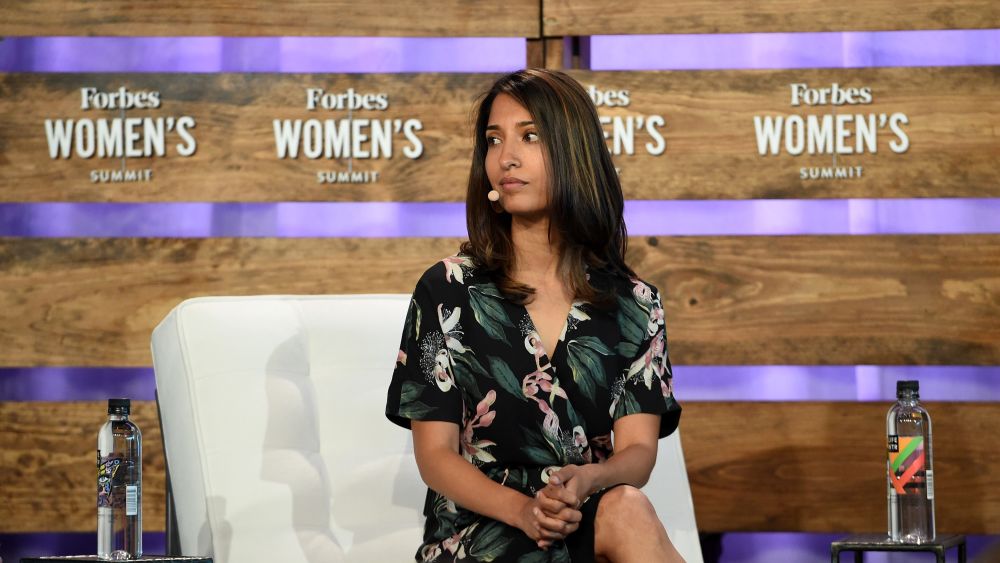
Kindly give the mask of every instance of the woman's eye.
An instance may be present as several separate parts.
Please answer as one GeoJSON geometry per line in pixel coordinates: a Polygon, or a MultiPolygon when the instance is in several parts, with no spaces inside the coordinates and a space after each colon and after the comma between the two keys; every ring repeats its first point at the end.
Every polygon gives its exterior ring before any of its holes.
{"type": "Polygon", "coordinates": [[[525,134],[525,140],[529,142],[537,142],[539,139],[538,134],[534,132],[530,132],[525,134]]]}
{"type": "Polygon", "coordinates": [[[486,144],[490,146],[499,144],[500,142],[499,138],[492,136],[486,138],[486,144]]]}

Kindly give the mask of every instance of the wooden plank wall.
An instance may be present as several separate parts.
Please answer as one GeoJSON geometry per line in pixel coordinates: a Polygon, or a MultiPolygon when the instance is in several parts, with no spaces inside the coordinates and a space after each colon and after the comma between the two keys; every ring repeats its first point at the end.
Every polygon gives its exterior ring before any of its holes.
{"type": "Polygon", "coordinates": [[[350,0],[252,0],[236,3],[213,0],[176,0],[169,2],[136,2],[129,0],[9,0],[0,4],[0,36],[237,36],[321,36],[454,37],[483,36],[538,37],[540,30],[540,3],[536,0],[512,0],[502,3],[438,0],[417,3],[400,0],[361,2],[350,0]]]}
{"type": "Polygon", "coordinates": [[[544,0],[543,5],[543,34],[547,36],[574,36],[640,34],[683,34],[771,32],[809,32],[943,29],[983,29],[1000,27],[1000,6],[992,0],[959,0],[948,2],[937,0],[920,0],[908,2],[903,6],[896,0],[843,0],[836,2],[821,0],[766,0],[751,2],[733,2],[729,0],[689,0],[673,2],[654,0],[625,0],[616,2],[612,10],[603,0],[544,0]]]}
{"type": "MultiPolygon", "coordinates": [[[[884,427],[885,405],[877,403],[688,402],[684,405],[684,449],[700,532],[791,530],[814,532],[884,532],[884,427]],[[747,424],[733,425],[734,416],[747,424]]],[[[93,439],[103,419],[104,402],[91,401],[67,403],[0,403],[0,420],[5,446],[0,451],[0,463],[9,479],[0,492],[0,522],[4,533],[47,531],[94,531],[93,439]]],[[[1000,506],[1000,495],[991,492],[1000,472],[994,461],[1000,440],[995,430],[996,406],[989,403],[928,403],[934,419],[938,531],[996,535],[1000,506]]],[[[133,405],[134,418],[144,434],[144,530],[164,530],[164,461],[154,402],[138,402],[133,405]]]]}
{"type": "MultiPolygon", "coordinates": [[[[447,74],[345,75],[206,74],[194,75],[144,74],[136,75],[0,74],[0,113],[8,116],[1,131],[0,201],[463,201],[471,134],[470,109],[475,98],[491,83],[492,75],[447,74]],[[194,121],[187,131],[197,144],[194,154],[184,157],[178,147],[188,143],[175,129],[165,134],[164,156],[125,158],[118,156],[81,158],[75,136],[72,151],[54,153],[48,121],[61,120],[67,127],[82,120],[119,122],[126,117],[170,124],[187,117],[194,121]],[[298,157],[278,157],[275,120],[361,125],[355,134],[371,136],[384,121],[391,129],[390,155],[334,156],[307,159],[305,140],[294,144],[298,157]],[[158,92],[161,107],[154,109],[81,109],[83,92],[119,93],[123,87],[131,95],[158,92]],[[307,104],[324,96],[385,96],[385,110],[328,110],[307,104]],[[122,169],[151,171],[151,181],[110,183],[93,182],[92,174],[122,169]],[[359,183],[320,183],[316,174],[350,170],[378,179],[359,183]],[[406,156],[419,146],[419,157],[406,156]]],[[[996,163],[1000,156],[1000,138],[992,125],[1000,121],[1000,72],[994,67],[906,68],[674,72],[573,72],[598,100],[621,91],[629,95],[626,107],[618,98],[599,107],[627,199],[756,199],[801,198],[989,197],[1000,195],[996,163]],[[761,155],[759,131],[765,120],[811,119],[826,124],[830,145],[791,155],[781,126],[773,155],[769,144],[761,155]],[[832,89],[835,83],[839,91],[870,89],[871,103],[805,105],[805,90],[832,89]],[[834,169],[851,173],[849,179],[803,179],[802,170],[834,169]],[[875,124],[873,145],[859,144],[859,126],[875,124]],[[842,151],[833,147],[836,132],[843,131],[842,151]],[[891,148],[905,139],[907,149],[898,153],[891,148]]],[[[356,146],[372,153],[378,144],[361,138],[356,146]]],[[[145,149],[145,129],[138,149],[145,149]]]]}
{"type": "MultiPolygon", "coordinates": [[[[673,360],[680,364],[725,365],[933,364],[1000,365],[1000,235],[895,236],[665,237],[632,238],[629,259],[648,281],[664,289],[673,360]]],[[[409,293],[420,274],[433,262],[458,250],[460,239],[406,238],[264,239],[257,238],[113,239],[5,239],[0,244],[0,366],[150,366],[149,336],[154,326],[182,299],[203,295],[383,293],[409,293]]]]}
{"type": "MultiPolygon", "coordinates": [[[[468,106],[490,75],[0,75],[0,202],[337,201],[461,201],[468,156],[468,106]],[[424,153],[418,158],[371,159],[363,164],[383,176],[380,182],[331,186],[316,183],[316,172],[344,167],[346,159],[276,159],[273,119],[343,119],[347,111],[310,111],[303,106],[309,86],[332,92],[386,92],[390,108],[363,117],[419,120],[424,153]],[[91,170],[123,165],[121,159],[48,159],[44,119],[119,118],[121,111],[81,111],[82,86],[110,92],[123,88],[161,92],[161,109],[127,109],[128,117],[196,117],[196,154],[132,160],[127,165],[154,170],[155,181],[136,184],[93,184],[91,170]]],[[[951,67],[697,72],[573,72],[588,88],[631,93],[628,107],[600,107],[612,138],[631,122],[637,151],[615,155],[628,199],[699,199],[1000,197],[998,68],[951,67]],[[838,155],[841,163],[865,168],[862,179],[801,181],[800,168],[829,166],[832,155],[760,155],[754,117],[906,114],[909,150],[894,154],[882,129],[876,154],[838,155]],[[850,106],[791,106],[792,84],[828,87],[871,87],[873,102],[850,106]],[[636,121],[662,115],[663,155],[642,150],[654,137],[636,121]]],[[[664,289],[674,362],[680,365],[835,364],[1000,365],[1000,235],[677,237],[632,238],[630,259],[643,276],[664,289]]],[[[423,268],[457,248],[457,239],[330,239],[0,238],[0,366],[149,366],[148,333],[170,308],[187,297],[215,294],[408,292],[423,268]],[[364,259],[365,275],[352,265],[364,259]]],[[[533,53],[543,65],[560,66],[562,36],[643,33],[713,33],[1000,27],[1000,7],[989,0],[890,2],[769,0],[752,4],[702,0],[668,3],[628,0],[611,9],[596,0],[543,0],[490,5],[449,0],[428,4],[331,1],[270,3],[173,2],[163,5],[75,0],[17,0],[0,5],[0,35],[197,36],[507,36],[536,38],[548,48],[533,53]]],[[[684,445],[700,531],[883,532],[884,413],[887,405],[871,403],[685,402],[684,445]]],[[[104,416],[100,402],[31,403],[0,402],[0,467],[10,478],[0,492],[0,532],[93,531],[92,437],[104,416]]],[[[933,403],[940,531],[1000,534],[1000,494],[995,490],[998,408],[986,403],[933,403]]],[[[144,521],[148,530],[163,530],[163,458],[153,403],[138,402],[134,413],[146,437],[144,521]]]]}

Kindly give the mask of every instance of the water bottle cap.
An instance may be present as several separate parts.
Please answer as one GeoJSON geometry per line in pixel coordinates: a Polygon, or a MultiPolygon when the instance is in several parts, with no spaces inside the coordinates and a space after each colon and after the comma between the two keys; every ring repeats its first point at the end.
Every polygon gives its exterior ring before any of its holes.
{"type": "Polygon", "coordinates": [[[108,400],[108,414],[122,414],[126,415],[130,414],[130,399],[126,398],[113,398],[108,400]]]}
{"type": "Polygon", "coordinates": [[[915,394],[919,394],[919,381],[911,380],[902,380],[897,382],[897,388],[896,390],[897,396],[901,396],[904,391],[911,391],[915,394]]]}

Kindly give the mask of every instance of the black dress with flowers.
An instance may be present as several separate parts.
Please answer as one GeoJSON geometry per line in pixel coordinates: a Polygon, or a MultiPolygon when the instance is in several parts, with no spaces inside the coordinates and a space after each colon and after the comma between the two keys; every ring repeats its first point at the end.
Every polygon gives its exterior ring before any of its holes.
{"type": "MultiPolygon", "coordinates": [[[[590,280],[595,287],[610,289],[617,298],[617,308],[609,312],[585,302],[574,302],[553,354],[546,353],[526,308],[505,298],[490,279],[465,256],[452,256],[427,269],[415,288],[404,326],[401,347],[388,393],[386,414],[393,423],[409,428],[411,420],[453,422],[459,426],[461,454],[492,480],[530,495],[544,487],[550,473],[567,464],[599,463],[612,455],[611,433],[614,420],[634,413],[661,414],[660,438],[677,428],[681,408],[673,398],[663,313],[657,289],[645,283],[591,271],[590,280]]],[[[424,540],[417,553],[416,561],[570,562],[567,547],[561,541],[544,552],[520,530],[462,508],[430,489],[424,509],[427,518],[424,540]]]]}

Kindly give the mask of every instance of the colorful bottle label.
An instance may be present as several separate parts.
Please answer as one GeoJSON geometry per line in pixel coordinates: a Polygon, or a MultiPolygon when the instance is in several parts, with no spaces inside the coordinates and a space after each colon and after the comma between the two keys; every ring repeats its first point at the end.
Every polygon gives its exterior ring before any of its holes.
{"type": "Polygon", "coordinates": [[[926,462],[923,436],[901,436],[889,435],[888,440],[888,452],[889,474],[890,484],[898,495],[913,494],[917,491],[906,492],[905,487],[909,483],[925,482],[924,473],[926,462]]]}
{"type": "Polygon", "coordinates": [[[116,495],[115,490],[120,491],[123,484],[125,471],[122,462],[121,454],[114,453],[102,457],[98,451],[97,460],[97,491],[98,495],[97,502],[98,507],[120,508],[125,506],[126,499],[120,494],[116,495]]]}

